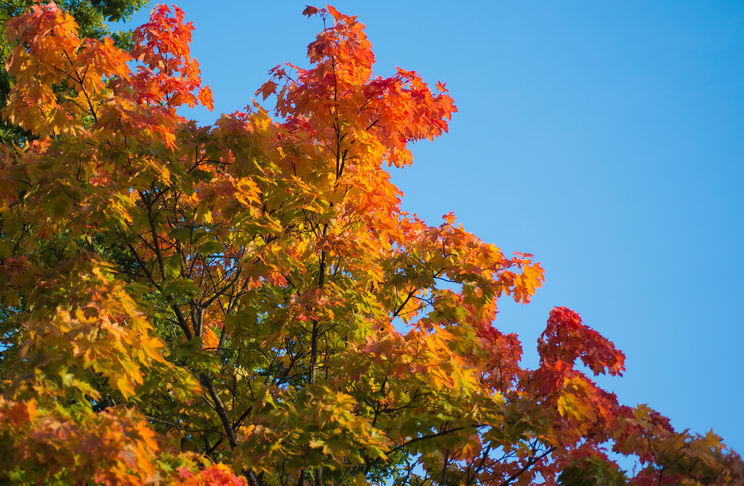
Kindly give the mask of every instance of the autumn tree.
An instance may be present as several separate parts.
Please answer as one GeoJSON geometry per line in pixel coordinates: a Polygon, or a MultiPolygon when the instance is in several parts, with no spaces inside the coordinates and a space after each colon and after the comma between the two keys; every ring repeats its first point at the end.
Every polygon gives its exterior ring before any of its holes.
{"type": "Polygon", "coordinates": [[[192,27],[176,7],[156,6],[148,23],[135,30],[131,53],[117,48],[111,39],[81,38],[74,19],[53,4],[38,5],[7,23],[6,37],[14,47],[6,67],[16,81],[3,115],[34,136],[25,147],[5,147],[0,170],[0,379],[0,480],[14,484],[137,484],[150,483],[283,485],[372,483],[407,484],[733,484],[742,481],[743,462],[715,436],[674,431],[665,417],[644,406],[626,407],[592,381],[590,374],[620,375],[625,356],[568,308],[554,308],[538,345],[540,367],[531,370],[520,366],[522,346],[516,335],[501,333],[494,324],[499,297],[526,303],[543,281],[543,271],[530,254],[507,255],[464,230],[450,213],[436,227],[400,210],[400,192],[390,181],[386,167],[412,164],[409,143],[441,136],[456,108],[443,83],[432,89],[414,72],[401,69],[386,79],[373,74],[374,57],[362,23],[333,9],[306,8],[305,15],[322,18],[325,28],[308,47],[309,70],[287,64],[276,67],[256,95],[276,102],[271,115],[256,101],[204,128],[178,114],[178,107],[213,104],[189,49],[192,27]],[[637,456],[641,466],[634,474],[622,471],[607,453],[637,456]]]}
{"type": "MultiPolygon", "coordinates": [[[[147,0],[59,0],[58,4],[74,18],[78,26],[79,35],[83,37],[100,39],[109,34],[113,37],[116,45],[127,49],[131,48],[131,31],[123,31],[110,34],[106,22],[116,22],[130,19],[132,14],[146,4],[147,0]]],[[[11,45],[0,28],[0,107],[4,107],[8,98],[13,81],[4,66],[10,54],[11,45]]],[[[0,26],[4,25],[10,18],[19,16],[34,4],[34,0],[4,0],[0,8],[0,26]]],[[[29,135],[17,127],[4,121],[0,121],[0,143],[6,144],[13,143],[20,143],[29,135]]]]}

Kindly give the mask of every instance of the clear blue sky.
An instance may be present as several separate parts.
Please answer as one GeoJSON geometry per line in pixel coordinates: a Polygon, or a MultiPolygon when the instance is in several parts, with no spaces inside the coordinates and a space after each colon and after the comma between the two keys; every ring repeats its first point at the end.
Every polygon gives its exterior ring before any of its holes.
{"type": "MultiPolygon", "coordinates": [[[[343,13],[360,15],[375,50],[378,75],[389,76],[397,66],[420,73],[427,82],[445,81],[459,109],[443,139],[416,144],[414,167],[394,172],[394,180],[404,191],[403,207],[436,225],[443,214],[454,211],[467,230],[507,251],[533,252],[546,270],[546,284],[526,307],[503,302],[496,327],[521,335],[528,366],[536,366],[535,343],[553,306],[569,306],[628,355],[626,376],[600,381],[626,404],[647,403],[672,419],[673,426],[703,433],[712,428],[734,449],[744,454],[744,316],[744,30],[744,3],[725,1],[470,1],[458,6],[446,1],[346,1],[333,4],[343,13]]],[[[215,111],[186,114],[205,124],[247,105],[273,66],[285,61],[303,65],[306,46],[323,26],[319,18],[307,19],[300,14],[307,0],[267,2],[181,0],[178,4],[195,27],[192,51],[202,65],[203,79],[214,89],[215,111]]],[[[148,12],[140,12],[133,23],[142,24],[148,12]]]]}

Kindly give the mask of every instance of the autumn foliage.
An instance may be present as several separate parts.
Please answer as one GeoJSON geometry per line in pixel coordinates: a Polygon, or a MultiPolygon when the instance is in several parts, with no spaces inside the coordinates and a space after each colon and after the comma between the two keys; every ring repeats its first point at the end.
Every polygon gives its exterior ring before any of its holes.
{"type": "Polygon", "coordinates": [[[400,209],[400,191],[391,183],[386,167],[412,164],[409,143],[441,136],[456,108],[443,83],[431,88],[414,72],[401,69],[386,79],[373,74],[374,57],[362,23],[331,8],[304,10],[327,26],[308,47],[309,70],[284,63],[256,93],[260,101],[276,101],[271,115],[256,100],[244,110],[224,115],[212,126],[201,127],[178,114],[179,106],[212,106],[212,92],[201,83],[199,65],[188,53],[192,27],[178,7],[156,6],[148,23],[135,30],[133,52],[122,52],[110,41],[79,38],[74,20],[51,3],[37,6],[6,24],[6,36],[14,48],[6,67],[16,81],[2,116],[33,135],[19,145],[2,147],[0,175],[0,482],[15,484],[186,484],[191,485],[452,484],[742,484],[742,460],[716,436],[674,431],[665,417],[643,405],[626,407],[592,381],[589,374],[622,374],[624,354],[567,308],[554,308],[538,344],[540,366],[532,370],[521,366],[522,343],[494,326],[499,297],[526,303],[543,281],[543,271],[530,254],[507,255],[464,230],[450,213],[435,227],[400,209]],[[638,457],[637,470],[624,473],[607,452],[638,457]]]}

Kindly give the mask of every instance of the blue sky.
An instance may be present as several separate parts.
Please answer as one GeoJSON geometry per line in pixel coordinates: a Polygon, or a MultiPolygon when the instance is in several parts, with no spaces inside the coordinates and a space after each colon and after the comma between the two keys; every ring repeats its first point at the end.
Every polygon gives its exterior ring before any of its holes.
{"type": "MultiPolygon", "coordinates": [[[[546,283],[528,306],[501,303],[496,327],[521,335],[527,366],[536,366],[535,344],[553,306],[568,306],[627,354],[625,377],[600,381],[626,404],[646,403],[671,418],[673,426],[703,433],[712,428],[734,449],[744,454],[744,351],[744,280],[744,3],[719,1],[665,1],[471,2],[343,1],[333,5],[343,13],[359,15],[375,50],[378,75],[393,75],[396,66],[417,71],[429,84],[445,81],[459,109],[443,139],[414,145],[414,166],[392,173],[404,193],[403,206],[436,226],[442,215],[453,210],[466,229],[505,251],[533,252],[546,270],[546,283]]],[[[192,49],[215,96],[215,111],[196,110],[185,114],[205,124],[249,104],[270,69],[284,60],[303,65],[306,46],[322,27],[321,20],[300,15],[307,0],[272,2],[207,2],[177,1],[195,27],[192,49]]],[[[138,13],[132,23],[139,25],[148,17],[146,11],[138,13]]]]}

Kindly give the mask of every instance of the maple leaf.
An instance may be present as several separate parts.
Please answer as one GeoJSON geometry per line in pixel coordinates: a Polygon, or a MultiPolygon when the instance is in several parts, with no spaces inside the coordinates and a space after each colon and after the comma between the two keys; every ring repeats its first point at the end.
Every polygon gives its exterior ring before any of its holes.
{"type": "Polygon", "coordinates": [[[308,18],[318,13],[319,9],[315,7],[307,5],[306,4],[306,8],[303,10],[302,14],[308,17],[308,18]]]}
{"type": "Polygon", "coordinates": [[[261,94],[265,101],[268,97],[276,92],[277,84],[270,80],[265,83],[262,86],[259,90],[257,90],[255,94],[257,95],[261,94]]]}

